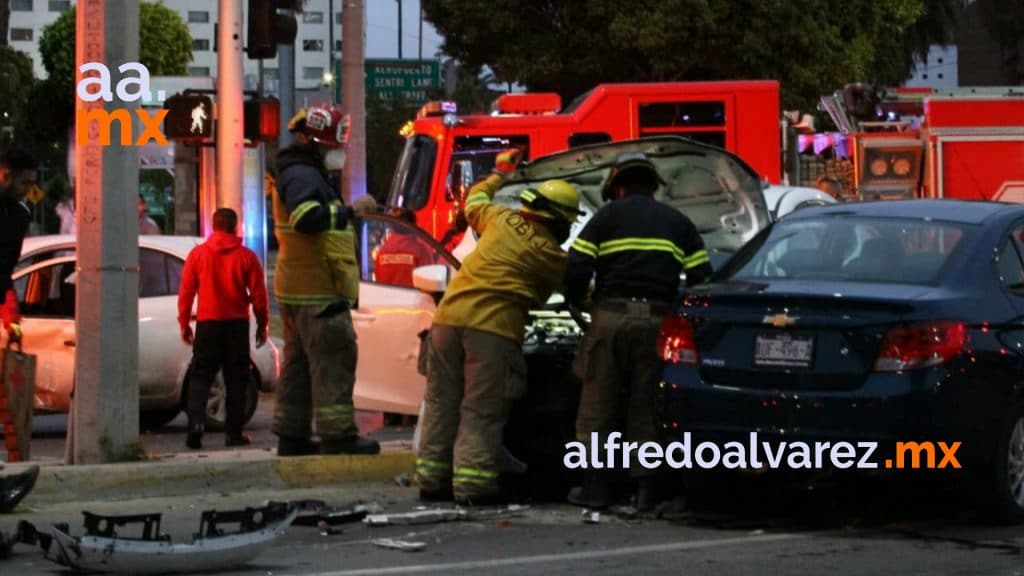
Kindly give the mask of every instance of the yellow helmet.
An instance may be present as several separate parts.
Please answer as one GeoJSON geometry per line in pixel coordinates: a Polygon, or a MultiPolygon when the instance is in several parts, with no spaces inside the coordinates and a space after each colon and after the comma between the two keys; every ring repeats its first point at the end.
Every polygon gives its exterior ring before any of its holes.
{"type": "Polygon", "coordinates": [[[523,213],[532,214],[549,219],[560,218],[571,221],[575,221],[576,217],[585,214],[579,209],[580,195],[575,186],[563,180],[547,180],[535,189],[529,187],[519,194],[523,205],[520,209],[523,213]]]}
{"type": "Polygon", "coordinates": [[[304,128],[307,115],[307,108],[301,108],[293,115],[288,124],[288,128],[289,132],[295,132],[300,131],[304,128]]]}

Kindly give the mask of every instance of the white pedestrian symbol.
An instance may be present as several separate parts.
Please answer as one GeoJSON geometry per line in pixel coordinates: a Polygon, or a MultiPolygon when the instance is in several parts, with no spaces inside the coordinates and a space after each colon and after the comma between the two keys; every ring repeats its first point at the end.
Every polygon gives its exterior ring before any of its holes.
{"type": "Polygon", "coordinates": [[[191,133],[201,133],[203,130],[203,124],[207,117],[204,104],[200,103],[191,111],[192,124],[190,130],[191,133]]]}

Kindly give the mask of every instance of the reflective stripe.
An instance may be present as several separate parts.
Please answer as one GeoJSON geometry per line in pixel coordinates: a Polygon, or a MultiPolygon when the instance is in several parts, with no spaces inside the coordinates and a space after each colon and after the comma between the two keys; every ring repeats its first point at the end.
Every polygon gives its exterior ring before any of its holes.
{"type": "Polygon", "coordinates": [[[337,228],[337,217],[339,210],[339,205],[329,205],[330,223],[329,228],[333,230],[337,228]]]}
{"type": "Polygon", "coordinates": [[[628,251],[661,251],[670,253],[681,264],[685,265],[686,261],[686,257],[685,253],[669,240],[657,238],[649,238],[629,237],[601,243],[598,247],[598,255],[601,256],[628,251]]]}
{"type": "Polygon", "coordinates": [[[485,192],[476,192],[468,197],[466,202],[466,206],[477,204],[488,203],[490,200],[490,196],[485,192]]]}
{"type": "Polygon", "coordinates": [[[702,249],[692,254],[685,259],[684,263],[684,269],[690,269],[703,264],[711,262],[706,250],[702,249]]]}
{"type": "Polygon", "coordinates": [[[299,204],[289,217],[289,224],[293,226],[308,212],[320,206],[320,202],[314,201],[306,201],[299,204]]]}
{"type": "Polygon", "coordinates": [[[531,202],[537,198],[537,194],[532,190],[528,189],[523,191],[520,195],[520,199],[525,202],[531,202]]]}
{"type": "Polygon", "coordinates": [[[451,476],[452,470],[451,462],[447,463],[433,460],[420,458],[416,463],[416,473],[422,477],[434,479],[439,478],[446,478],[451,476]]]}
{"type": "Polygon", "coordinates": [[[461,478],[465,479],[472,478],[487,480],[496,480],[500,475],[496,472],[480,469],[461,467],[457,467],[454,471],[456,478],[461,478]]]}
{"type": "Polygon", "coordinates": [[[571,246],[570,250],[575,250],[590,257],[595,258],[598,256],[598,250],[597,246],[581,238],[577,237],[571,246]]]}

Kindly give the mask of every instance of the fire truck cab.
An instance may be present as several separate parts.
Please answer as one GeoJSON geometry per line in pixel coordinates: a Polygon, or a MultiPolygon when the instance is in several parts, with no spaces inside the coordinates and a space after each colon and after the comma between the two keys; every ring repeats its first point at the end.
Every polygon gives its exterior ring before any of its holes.
{"type": "Polygon", "coordinates": [[[542,93],[506,94],[495,101],[492,115],[458,115],[453,103],[430,102],[401,130],[407,141],[394,175],[387,204],[415,212],[417,224],[443,243],[451,244],[466,227],[460,220],[460,203],[470,185],[493,170],[496,153],[513,146],[522,149],[525,161],[579,146],[669,134],[680,135],[727,149],[743,158],[766,180],[774,184],[781,182],[781,141],[779,119],[779,86],[775,81],[747,81],[614,84],[599,85],[564,108],[558,94],[542,93]]]}

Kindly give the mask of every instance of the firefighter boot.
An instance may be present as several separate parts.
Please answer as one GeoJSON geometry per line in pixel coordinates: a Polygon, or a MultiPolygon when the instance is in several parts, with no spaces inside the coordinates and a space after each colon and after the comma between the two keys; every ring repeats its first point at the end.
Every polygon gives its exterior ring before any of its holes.
{"type": "Polygon", "coordinates": [[[584,483],[582,487],[575,487],[570,490],[568,497],[568,501],[572,504],[583,507],[599,509],[609,507],[612,503],[612,486],[606,477],[596,472],[587,472],[584,476],[584,483]]]}
{"type": "Polygon", "coordinates": [[[292,438],[280,436],[278,443],[278,456],[288,457],[289,456],[302,456],[318,454],[320,450],[318,443],[312,441],[308,438],[292,438]]]}
{"type": "Polygon", "coordinates": [[[352,436],[342,439],[322,439],[320,450],[320,454],[357,454],[374,455],[380,453],[380,444],[375,440],[358,436],[352,436]]]}

